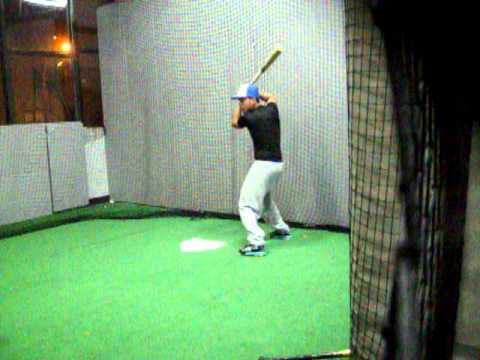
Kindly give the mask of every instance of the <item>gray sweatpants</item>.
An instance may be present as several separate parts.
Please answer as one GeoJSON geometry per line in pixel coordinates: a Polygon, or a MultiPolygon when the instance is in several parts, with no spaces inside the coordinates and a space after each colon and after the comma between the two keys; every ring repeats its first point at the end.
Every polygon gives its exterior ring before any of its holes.
{"type": "Polygon", "coordinates": [[[288,226],[283,220],[275,203],[272,198],[272,192],[283,170],[283,163],[256,160],[250,168],[241,189],[239,201],[239,213],[243,224],[248,233],[247,238],[249,243],[256,246],[265,244],[265,232],[258,226],[258,221],[262,216],[266,222],[278,230],[289,230],[288,226]]]}

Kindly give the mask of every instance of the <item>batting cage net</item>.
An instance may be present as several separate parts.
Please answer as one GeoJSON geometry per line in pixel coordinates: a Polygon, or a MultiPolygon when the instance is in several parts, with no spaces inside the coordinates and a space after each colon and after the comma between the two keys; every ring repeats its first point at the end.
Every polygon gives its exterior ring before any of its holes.
{"type": "Polygon", "coordinates": [[[381,33],[373,24],[373,19],[366,2],[352,0],[346,2],[347,69],[348,77],[350,157],[350,162],[351,276],[351,342],[355,357],[366,359],[371,359],[377,356],[382,346],[382,337],[381,332],[388,306],[389,285],[392,278],[393,251],[402,234],[402,211],[400,195],[398,190],[399,176],[398,134],[394,119],[393,96],[389,82],[385,50],[381,33]]]}
{"type": "Polygon", "coordinates": [[[248,131],[233,131],[230,120],[237,103],[229,99],[242,84],[252,80],[271,52],[280,45],[284,51],[277,61],[256,83],[260,90],[276,94],[281,119],[283,160],[286,167],[274,195],[287,221],[348,227],[348,127],[344,24],[344,9],[342,1],[315,3],[280,1],[262,1],[262,11],[253,11],[259,4],[254,1],[235,2],[215,1],[187,2],[139,1],[122,3],[99,9],[99,38],[107,138],[107,153],[112,197],[118,201],[126,201],[191,210],[238,214],[238,197],[242,183],[253,159],[252,144],[248,131]]]}
{"type": "Polygon", "coordinates": [[[379,2],[347,0],[346,5],[346,27],[350,125],[351,243],[351,289],[352,349],[354,358],[369,359],[382,357],[388,359],[448,359],[452,354],[460,278],[471,131],[471,119],[468,115],[469,104],[465,99],[462,84],[451,75],[444,75],[445,69],[456,65],[455,56],[441,51],[442,27],[427,28],[423,19],[429,14],[428,9],[406,3],[402,5],[379,2]],[[455,93],[451,88],[462,89],[455,93]]]}

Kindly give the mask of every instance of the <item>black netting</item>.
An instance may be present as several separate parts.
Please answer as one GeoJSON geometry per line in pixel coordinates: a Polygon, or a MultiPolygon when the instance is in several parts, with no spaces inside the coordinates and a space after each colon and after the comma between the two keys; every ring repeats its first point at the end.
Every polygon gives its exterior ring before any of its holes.
{"type": "Polygon", "coordinates": [[[380,31],[373,26],[373,19],[366,4],[361,1],[346,1],[347,64],[350,125],[349,131],[350,141],[350,182],[351,190],[350,203],[351,225],[351,273],[352,349],[356,357],[367,359],[375,358],[379,352],[382,344],[381,331],[388,304],[388,290],[392,275],[391,269],[393,248],[401,235],[401,204],[398,191],[398,151],[396,130],[393,115],[393,96],[389,82],[384,44],[380,31]]]}
{"type": "MultiPolygon", "coordinates": [[[[413,5],[409,2],[396,3],[347,0],[346,21],[350,126],[351,236],[351,277],[352,347],[354,358],[371,359],[384,355],[387,359],[449,358],[452,354],[462,255],[471,131],[471,98],[465,90],[465,78],[452,75],[446,68],[465,73],[455,51],[463,48],[456,43],[451,45],[448,53],[444,51],[445,32],[437,18],[435,26],[427,26],[424,20],[435,9],[413,5]]],[[[463,36],[471,34],[462,26],[463,36]]]]}

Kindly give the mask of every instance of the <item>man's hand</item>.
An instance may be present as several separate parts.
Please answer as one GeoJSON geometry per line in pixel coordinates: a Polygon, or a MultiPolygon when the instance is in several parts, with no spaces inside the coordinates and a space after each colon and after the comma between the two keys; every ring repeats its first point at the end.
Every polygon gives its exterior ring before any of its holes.
{"type": "Polygon", "coordinates": [[[239,120],[241,116],[241,111],[239,103],[238,105],[234,112],[232,116],[231,123],[233,128],[239,128],[238,123],[239,120]]]}
{"type": "Polygon", "coordinates": [[[264,101],[268,103],[276,103],[276,97],[272,94],[270,94],[265,92],[261,92],[260,94],[260,98],[264,101]]]}

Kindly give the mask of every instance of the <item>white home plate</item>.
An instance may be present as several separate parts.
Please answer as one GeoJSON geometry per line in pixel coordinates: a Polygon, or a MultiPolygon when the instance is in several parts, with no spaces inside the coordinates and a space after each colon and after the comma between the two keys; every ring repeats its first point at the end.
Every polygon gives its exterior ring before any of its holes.
{"type": "Polygon", "coordinates": [[[219,241],[206,240],[197,238],[193,238],[182,242],[180,246],[182,252],[199,252],[213,250],[221,248],[227,244],[225,242],[219,241]]]}

